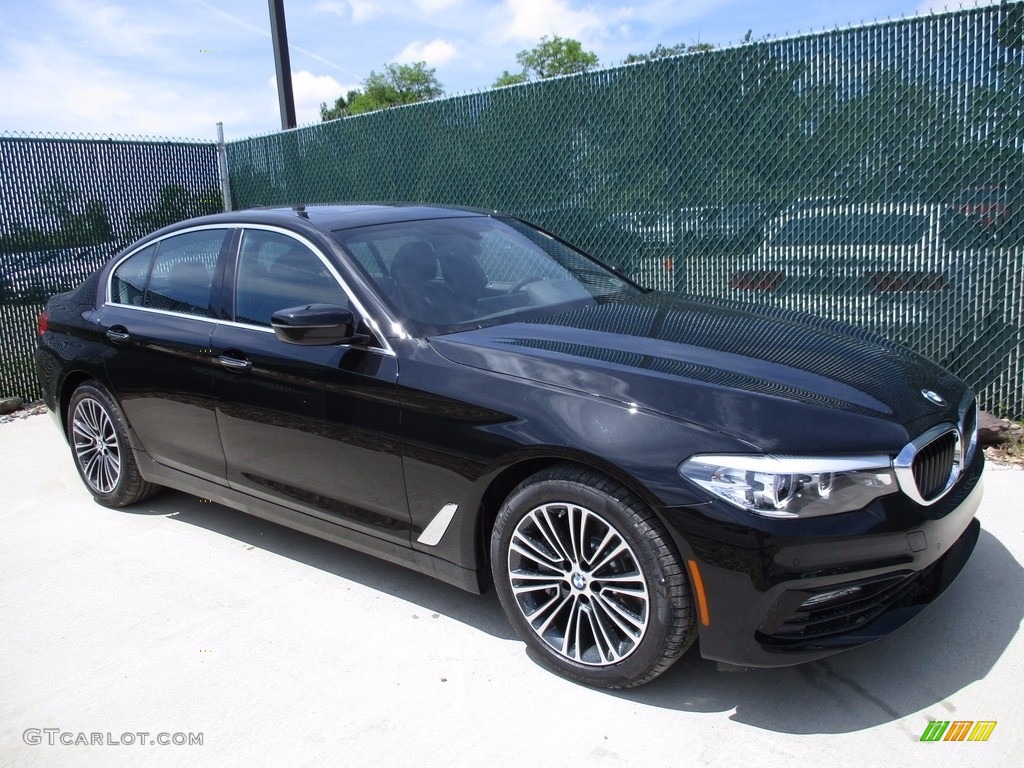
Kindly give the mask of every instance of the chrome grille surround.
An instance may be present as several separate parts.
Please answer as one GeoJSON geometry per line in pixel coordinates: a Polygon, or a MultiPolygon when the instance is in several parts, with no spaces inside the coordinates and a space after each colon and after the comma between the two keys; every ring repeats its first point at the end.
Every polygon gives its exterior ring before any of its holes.
{"type": "Polygon", "coordinates": [[[977,403],[970,391],[963,399],[958,410],[959,419],[957,424],[945,422],[930,428],[905,446],[893,461],[893,468],[901,491],[919,505],[929,506],[939,501],[952,490],[965,466],[971,461],[977,446],[977,403]]]}

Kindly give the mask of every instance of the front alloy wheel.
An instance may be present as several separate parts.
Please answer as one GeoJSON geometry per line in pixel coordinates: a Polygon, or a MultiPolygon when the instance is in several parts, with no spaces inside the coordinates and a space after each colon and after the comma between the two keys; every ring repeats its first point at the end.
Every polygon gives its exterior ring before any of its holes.
{"type": "Polygon", "coordinates": [[[508,560],[508,578],[519,609],[538,637],[560,656],[585,665],[604,666],[620,662],[632,654],[645,636],[649,620],[650,600],[644,575],[635,554],[619,533],[597,513],[576,504],[563,502],[540,505],[522,518],[513,531],[508,560]]]}
{"type": "Polygon", "coordinates": [[[697,637],[690,588],[671,539],[654,513],[634,494],[600,473],[571,465],[558,465],[530,477],[513,490],[499,512],[491,538],[492,573],[503,608],[524,641],[538,652],[541,662],[558,673],[582,683],[609,688],[626,688],[646,683],[667,669],[697,637]]]}

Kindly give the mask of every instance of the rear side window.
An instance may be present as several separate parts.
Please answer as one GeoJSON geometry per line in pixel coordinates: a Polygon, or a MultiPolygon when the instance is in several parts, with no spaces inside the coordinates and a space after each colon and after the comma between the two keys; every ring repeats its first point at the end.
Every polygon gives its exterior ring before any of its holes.
{"type": "Polygon", "coordinates": [[[114,272],[111,283],[111,291],[110,300],[115,303],[136,306],[143,306],[146,283],[153,257],[158,247],[154,244],[134,254],[120,264],[114,272]]]}
{"type": "Polygon", "coordinates": [[[210,304],[213,276],[221,248],[228,233],[222,229],[191,232],[167,238],[159,242],[143,306],[150,308],[212,318],[210,304]]]}
{"type": "Polygon", "coordinates": [[[322,302],[350,309],[347,294],[316,253],[299,241],[281,233],[259,230],[246,230],[243,235],[242,246],[236,271],[235,318],[237,322],[270,327],[273,313],[282,309],[322,302]]]}

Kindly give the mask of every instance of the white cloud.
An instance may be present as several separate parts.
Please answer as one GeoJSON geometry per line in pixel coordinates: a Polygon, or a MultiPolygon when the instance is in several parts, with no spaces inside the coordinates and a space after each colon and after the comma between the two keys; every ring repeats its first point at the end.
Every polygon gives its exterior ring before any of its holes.
{"type": "MultiPolygon", "coordinates": [[[[355,21],[363,20],[386,10],[392,12],[405,13],[406,9],[401,7],[404,3],[393,1],[387,5],[369,0],[318,0],[311,9],[313,13],[325,13],[345,17],[351,16],[355,21]]],[[[464,1],[462,0],[412,0],[416,6],[427,13],[431,13],[447,9],[464,1]]]]}
{"type": "Polygon", "coordinates": [[[588,33],[599,34],[608,23],[628,9],[599,13],[590,7],[578,10],[562,0],[505,0],[501,14],[504,18],[500,33],[501,39],[512,40],[539,41],[541,37],[555,35],[574,38],[586,37],[588,33]]]}
{"type": "MultiPolygon", "coordinates": [[[[292,82],[297,124],[302,125],[319,121],[320,117],[319,107],[321,103],[333,104],[338,97],[359,86],[355,84],[343,84],[329,75],[317,75],[305,70],[292,73],[292,82]]],[[[275,114],[279,116],[279,107],[277,99],[277,86],[276,75],[267,80],[274,95],[273,108],[275,114]]]]}
{"type": "Polygon", "coordinates": [[[221,9],[202,0],[195,0],[198,4],[202,6],[212,13],[234,25],[264,37],[270,37],[269,21],[266,26],[254,24],[236,15],[230,14],[221,9]]]}
{"type": "Polygon", "coordinates": [[[377,3],[366,0],[321,0],[312,7],[312,13],[326,13],[344,17],[348,17],[357,22],[364,21],[376,15],[381,9],[377,3]]]}
{"type": "Polygon", "coordinates": [[[415,4],[422,10],[428,13],[433,13],[447,9],[461,2],[461,0],[414,0],[415,4]]]}
{"type": "Polygon", "coordinates": [[[73,51],[60,40],[46,38],[30,42],[7,42],[0,60],[0,82],[4,82],[4,100],[0,113],[4,130],[83,134],[112,134],[188,138],[212,138],[218,121],[234,127],[234,132],[249,130],[254,121],[249,103],[253,95],[241,88],[226,96],[215,91],[198,91],[173,78],[104,64],[92,56],[73,51]]]}
{"type": "Polygon", "coordinates": [[[166,50],[168,37],[167,30],[154,21],[148,24],[141,19],[139,14],[129,13],[113,4],[107,3],[87,2],[83,0],[62,0],[56,4],[58,12],[63,16],[59,25],[69,31],[71,37],[88,43],[112,56],[135,56],[140,55],[149,57],[166,50]]]}
{"type": "Polygon", "coordinates": [[[348,8],[346,3],[339,0],[321,0],[312,7],[311,12],[315,14],[320,13],[331,14],[339,16],[346,16],[348,8]]]}
{"type": "Polygon", "coordinates": [[[424,61],[431,66],[443,65],[458,56],[458,52],[456,48],[451,42],[438,38],[429,42],[415,41],[409,44],[391,60],[397,63],[409,63],[424,61]]]}

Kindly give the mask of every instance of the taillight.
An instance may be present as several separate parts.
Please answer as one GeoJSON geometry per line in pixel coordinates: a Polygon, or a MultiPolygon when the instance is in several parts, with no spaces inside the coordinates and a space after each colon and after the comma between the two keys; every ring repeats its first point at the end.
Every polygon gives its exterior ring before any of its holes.
{"type": "Polygon", "coordinates": [[[730,289],[756,291],[774,291],[783,283],[785,273],[781,271],[762,271],[741,271],[734,274],[731,278],[729,283],[730,289]]]}
{"type": "Polygon", "coordinates": [[[874,292],[902,292],[925,291],[937,291],[947,289],[949,284],[945,274],[936,272],[899,271],[885,271],[865,274],[865,279],[868,289],[874,292]]]}
{"type": "Polygon", "coordinates": [[[45,310],[39,313],[37,319],[37,333],[40,335],[44,334],[48,329],[48,317],[45,310]]]}

